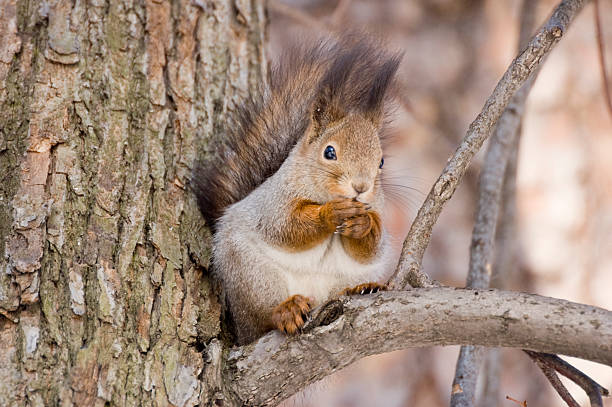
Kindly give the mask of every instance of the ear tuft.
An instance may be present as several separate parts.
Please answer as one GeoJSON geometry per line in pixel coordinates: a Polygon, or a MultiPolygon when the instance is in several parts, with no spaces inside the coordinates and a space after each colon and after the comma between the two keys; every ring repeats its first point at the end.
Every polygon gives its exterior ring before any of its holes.
{"type": "Polygon", "coordinates": [[[394,81],[394,78],[402,58],[402,54],[395,54],[382,63],[378,68],[372,80],[368,95],[364,100],[363,111],[373,117],[379,117],[382,115],[384,108],[384,103],[387,92],[394,81]]]}
{"type": "Polygon", "coordinates": [[[331,60],[318,85],[317,94],[313,108],[313,116],[315,127],[322,128],[333,122],[338,120],[346,115],[345,87],[350,80],[360,54],[361,50],[356,47],[350,48],[343,48],[342,44],[338,43],[333,45],[329,51],[331,53],[331,60]]]}
{"type": "Polygon", "coordinates": [[[402,54],[389,54],[378,44],[364,35],[359,33],[346,35],[328,47],[329,57],[328,64],[324,69],[318,85],[316,95],[312,109],[312,120],[315,131],[319,133],[324,128],[331,123],[340,119],[353,112],[362,114],[377,123],[383,115],[386,96],[399,66],[402,54]]]}
{"type": "Polygon", "coordinates": [[[312,110],[312,122],[317,133],[321,131],[331,123],[341,119],[347,114],[341,109],[341,107],[337,101],[333,99],[331,90],[324,90],[316,97],[312,110]]]}

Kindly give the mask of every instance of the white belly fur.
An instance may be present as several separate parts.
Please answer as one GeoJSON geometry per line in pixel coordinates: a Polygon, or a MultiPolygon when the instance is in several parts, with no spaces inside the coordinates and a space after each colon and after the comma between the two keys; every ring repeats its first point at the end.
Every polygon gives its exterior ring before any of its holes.
{"type": "Polygon", "coordinates": [[[311,249],[299,252],[290,252],[268,244],[257,238],[254,243],[260,251],[269,261],[280,269],[282,277],[286,279],[289,295],[299,294],[314,298],[316,302],[324,301],[337,290],[366,282],[377,281],[383,276],[388,266],[385,261],[388,257],[388,251],[387,236],[383,236],[382,248],[378,256],[372,263],[364,264],[357,262],[346,253],[338,235],[333,235],[321,244],[311,249]]]}

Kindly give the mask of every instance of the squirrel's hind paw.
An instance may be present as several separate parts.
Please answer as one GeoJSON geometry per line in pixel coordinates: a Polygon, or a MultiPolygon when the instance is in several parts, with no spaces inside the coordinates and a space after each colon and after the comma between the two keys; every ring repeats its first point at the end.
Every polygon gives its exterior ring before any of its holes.
{"type": "Polygon", "coordinates": [[[275,328],[282,332],[289,334],[295,334],[304,324],[312,307],[312,300],[301,295],[294,295],[284,301],[275,308],[272,314],[272,322],[275,328]]]}
{"type": "Polygon", "coordinates": [[[357,295],[355,294],[363,295],[373,293],[380,291],[384,291],[388,288],[384,285],[374,282],[370,282],[368,283],[361,284],[351,288],[347,288],[342,291],[340,295],[357,295]]]}

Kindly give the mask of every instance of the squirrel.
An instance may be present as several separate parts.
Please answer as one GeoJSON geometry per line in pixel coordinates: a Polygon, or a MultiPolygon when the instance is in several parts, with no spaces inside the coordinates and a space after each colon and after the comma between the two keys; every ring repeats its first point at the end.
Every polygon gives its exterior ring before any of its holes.
{"type": "Polygon", "coordinates": [[[298,46],[285,53],[260,90],[246,100],[229,120],[225,133],[212,148],[213,158],[195,165],[192,181],[199,208],[213,233],[212,274],[220,281],[239,344],[248,343],[273,328],[292,335],[300,330],[312,308],[339,294],[363,294],[385,289],[378,281],[391,260],[389,238],[381,221],[384,199],[381,177],[384,161],[380,137],[386,122],[389,100],[388,94],[402,55],[389,53],[372,40],[347,36],[341,39],[320,41],[311,46],[298,46]]]}

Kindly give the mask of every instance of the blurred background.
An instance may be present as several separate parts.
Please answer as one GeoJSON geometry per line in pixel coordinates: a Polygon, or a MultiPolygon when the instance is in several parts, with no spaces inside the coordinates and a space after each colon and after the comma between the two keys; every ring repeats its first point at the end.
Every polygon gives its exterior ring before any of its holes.
{"type": "MultiPolygon", "coordinates": [[[[386,222],[399,247],[420,204],[517,51],[521,0],[269,0],[269,53],[272,59],[294,37],[357,28],[382,36],[389,49],[405,52],[399,75],[398,107],[393,115],[394,152],[386,158],[386,169],[411,189],[387,211],[386,222]]],[[[530,95],[523,123],[519,160],[517,202],[519,260],[516,273],[506,278],[506,287],[612,309],[612,118],[606,109],[594,26],[594,8],[592,3],[585,8],[545,64],[530,95]]],[[[364,359],[345,370],[297,404],[308,406],[448,406],[458,347],[412,349],[364,359]]],[[[479,170],[486,144],[436,225],[424,264],[425,271],[445,285],[465,286],[479,170]]],[[[509,349],[501,352],[501,394],[497,406],[518,406],[504,396],[527,402],[528,407],[564,405],[537,367],[521,351],[509,349]]],[[[569,360],[605,387],[612,390],[612,368],[571,358],[569,360]]],[[[599,0],[608,62],[612,59],[612,0],[599,0]]],[[[534,14],[538,26],[548,17],[558,1],[540,0],[534,14]]],[[[580,404],[589,405],[585,394],[569,382],[568,387],[580,404]]],[[[607,398],[604,406],[612,407],[612,398],[607,398]]]]}

